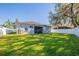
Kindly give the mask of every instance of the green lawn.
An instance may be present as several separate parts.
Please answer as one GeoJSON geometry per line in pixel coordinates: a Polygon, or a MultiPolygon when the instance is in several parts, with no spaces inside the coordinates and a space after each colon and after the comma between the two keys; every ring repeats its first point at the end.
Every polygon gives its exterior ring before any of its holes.
{"type": "Polygon", "coordinates": [[[28,35],[30,34],[22,35],[15,35],[17,34],[2,36],[4,37],[0,37],[0,55],[5,56],[54,56],[52,55],[57,56],[65,56],[63,55],[70,56],[79,55],[79,37],[75,36],[76,35],[62,34],[55,33],[53,34],[42,34],[28,35]]]}

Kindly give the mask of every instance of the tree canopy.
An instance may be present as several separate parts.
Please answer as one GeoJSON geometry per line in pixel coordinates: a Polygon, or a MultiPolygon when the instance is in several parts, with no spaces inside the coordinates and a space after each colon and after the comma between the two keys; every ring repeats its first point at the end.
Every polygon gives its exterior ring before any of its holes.
{"type": "Polygon", "coordinates": [[[11,28],[15,28],[15,23],[10,21],[9,19],[3,24],[1,25],[4,27],[11,28]]]}
{"type": "Polygon", "coordinates": [[[58,22],[59,21],[61,22],[59,23],[63,25],[67,23],[67,25],[71,24],[72,25],[75,27],[77,27],[79,24],[79,17],[78,19],[79,15],[79,4],[77,3],[64,3],[62,4],[56,4],[55,9],[55,13],[51,12],[50,14],[49,12],[49,18],[51,22],[49,23],[52,24],[56,24],[57,26],[58,22]]]}

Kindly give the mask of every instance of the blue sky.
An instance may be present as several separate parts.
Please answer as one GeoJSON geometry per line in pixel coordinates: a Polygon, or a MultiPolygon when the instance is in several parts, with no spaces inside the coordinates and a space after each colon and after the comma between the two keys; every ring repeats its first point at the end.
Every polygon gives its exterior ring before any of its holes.
{"type": "Polygon", "coordinates": [[[39,3],[40,4],[36,3],[38,4],[28,3],[23,4],[25,3],[22,4],[22,3],[17,4],[19,3],[12,4],[12,3],[7,4],[9,3],[3,3],[5,4],[1,3],[3,4],[0,3],[0,24],[3,24],[6,20],[10,19],[10,21],[15,21],[16,17],[19,21],[34,21],[45,24],[49,24],[48,16],[48,12],[52,10],[53,12],[54,10],[54,8],[55,4],[45,4],[47,3],[43,4],[39,3]]]}

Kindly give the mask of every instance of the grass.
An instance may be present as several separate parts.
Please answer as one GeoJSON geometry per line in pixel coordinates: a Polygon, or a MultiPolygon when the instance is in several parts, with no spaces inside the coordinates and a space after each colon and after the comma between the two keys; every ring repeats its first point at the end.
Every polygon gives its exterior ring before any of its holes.
{"type": "Polygon", "coordinates": [[[7,35],[0,37],[0,55],[3,56],[79,56],[79,37],[78,37],[74,35],[66,34],[61,34],[55,33],[53,34],[39,34],[31,35],[33,34],[20,35],[22,34],[18,35],[17,34],[7,35]]]}

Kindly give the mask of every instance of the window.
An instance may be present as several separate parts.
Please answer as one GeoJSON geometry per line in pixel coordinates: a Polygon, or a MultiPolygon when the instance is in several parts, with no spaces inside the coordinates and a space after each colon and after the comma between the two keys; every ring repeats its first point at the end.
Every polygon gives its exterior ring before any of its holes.
{"type": "Polygon", "coordinates": [[[29,29],[25,28],[26,31],[29,29]]]}
{"type": "Polygon", "coordinates": [[[33,28],[33,26],[30,26],[30,28],[33,28]]]}

